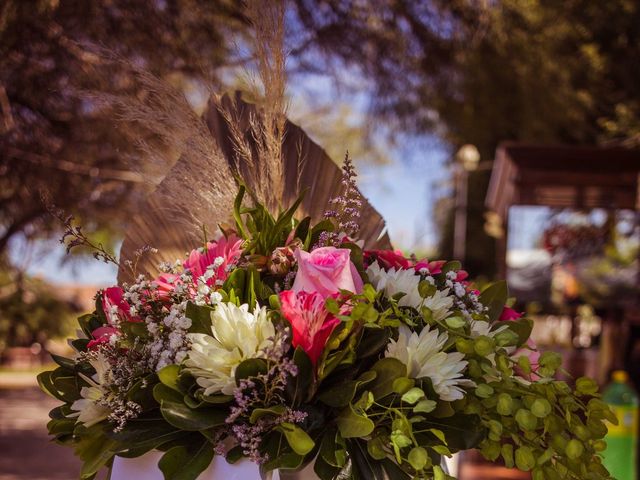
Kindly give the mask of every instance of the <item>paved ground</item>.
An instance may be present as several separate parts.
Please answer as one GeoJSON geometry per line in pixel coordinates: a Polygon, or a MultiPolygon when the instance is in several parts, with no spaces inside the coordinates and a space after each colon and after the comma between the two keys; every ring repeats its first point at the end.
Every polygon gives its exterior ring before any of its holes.
{"type": "Polygon", "coordinates": [[[49,410],[56,406],[57,402],[40,391],[36,386],[33,374],[18,374],[2,372],[0,378],[0,480],[77,480],[79,470],[79,463],[70,449],[61,447],[49,441],[46,429],[49,410]]]}

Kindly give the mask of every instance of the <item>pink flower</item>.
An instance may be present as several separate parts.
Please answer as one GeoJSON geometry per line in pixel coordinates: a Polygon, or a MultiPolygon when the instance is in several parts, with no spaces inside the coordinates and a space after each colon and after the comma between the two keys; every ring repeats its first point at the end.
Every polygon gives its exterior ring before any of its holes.
{"type": "Polygon", "coordinates": [[[307,354],[315,367],[325,347],[327,340],[335,327],[339,324],[340,320],[331,315],[325,308],[325,298],[317,292],[310,293],[303,291],[296,292],[291,289],[280,293],[281,309],[283,315],[292,326],[293,334],[292,343],[294,347],[300,346],[307,354]]]}
{"type": "Polygon", "coordinates": [[[92,331],[91,335],[93,338],[87,345],[87,349],[94,349],[100,345],[104,344],[109,342],[110,338],[114,335],[118,335],[121,333],[117,328],[109,326],[104,326],[96,329],[92,331]]]}
{"type": "Polygon", "coordinates": [[[454,279],[458,282],[461,282],[468,278],[469,274],[464,270],[460,270],[456,272],[457,274],[456,279],[454,279]]]}
{"type": "Polygon", "coordinates": [[[131,315],[130,310],[131,306],[124,298],[124,291],[121,287],[115,286],[105,289],[102,293],[102,307],[107,320],[110,325],[117,325],[121,321],[125,321],[138,322],[142,320],[139,317],[131,315]]]}
{"type": "Polygon", "coordinates": [[[175,289],[176,285],[180,283],[180,279],[179,275],[175,274],[168,273],[164,273],[157,277],[153,282],[156,287],[155,292],[158,299],[163,301],[168,300],[175,289]]]}
{"type": "Polygon", "coordinates": [[[365,262],[367,267],[375,261],[377,261],[381,268],[387,270],[393,268],[397,270],[410,268],[411,265],[409,260],[405,258],[401,251],[381,250],[370,250],[364,252],[365,262]]]}
{"type": "Polygon", "coordinates": [[[241,255],[242,249],[242,240],[232,235],[227,238],[223,237],[214,242],[207,242],[206,251],[202,249],[196,249],[191,252],[188,258],[183,264],[184,268],[189,270],[192,274],[194,281],[204,275],[210,265],[216,265],[214,271],[215,275],[208,280],[206,284],[213,284],[216,280],[225,281],[228,275],[227,267],[236,263],[241,255]]]}
{"type": "Polygon", "coordinates": [[[500,321],[509,321],[516,320],[522,317],[522,313],[520,313],[509,307],[505,306],[499,318],[500,321]]]}
{"type": "Polygon", "coordinates": [[[296,291],[317,292],[325,298],[342,290],[346,290],[356,293],[361,293],[363,286],[362,280],[355,266],[350,260],[350,250],[332,247],[321,247],[310,252],[306,252],[300,249],[296,250],[294,254],[298,264],[298,269],[292,289],[296,291]]]}
{"type": "Polygon", "coordinates": [[[429,261],[425,259],[417,262],[414,266],[414,270],[415,269],[417,273],[424,269],[431,275],[437,275],[442,272],[442,268],[446,261],[441,260],[437,261],[433,261],[429,262],[429,261]]]}

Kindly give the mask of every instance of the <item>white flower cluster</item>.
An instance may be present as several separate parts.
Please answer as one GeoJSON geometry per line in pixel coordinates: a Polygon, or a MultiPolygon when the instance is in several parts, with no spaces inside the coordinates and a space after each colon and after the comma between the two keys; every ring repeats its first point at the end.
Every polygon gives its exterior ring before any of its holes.
{"type": "Polygon", "coordinates": [[[217,269],[224,263],[224,257],[216,257],[211,265],[208,266],[204,274],[197,279],[196,292],[195,296],[193,300],[195,304],[202,306],[208,304],[215,305],[220,302],[222,298],[220,294],[216,291],[216,287],[220,286],[224,283],[221,279],[217,279],[213,287],[208,284],[210,279],[216,276],[217,269]]]}
{"type": "MultiPolygon", "coordinates": [[[[148,354],[147,361],[149,368],[156,371],[173,363],[179,363],[185,358],[190,345],[187,336],[187,332],[193,322],[185,314],[187,301],[182,290],[175,291],[185,283],[177,283],[173,293],[173,302],[168,311],[164,306],[160,312],[146,312],[144,306],[144,297],[157,290],[157,285],[153,282],[146,280],[144,276],[139,276],[136,283],[125,287],[124,299],[131,305],[130,310],[131,315],[139,315],[146,314],[143,318],[151,338],[145,349],[148,354]]],[[[190,279],[190,275],[182,275],[190,279]]]]}
{"type": "MultiPolygon", "coordinates": [[[[368,267],[366,272],[370,281],[375,288],[379,291],[383,290],[388,297],[392,297],[400,293],[405,293],[398,302],[399,306],[412,307],[419,310],[423,307],[427,307],[431,310],[434,320],[439,321],[443,320],[452,314],[451,309],[454,305],[454,297],[449,295],[450,289],[438,290],[430,297],[424,298],[421,297],[418,288],[421,278],[414,269],[398,269],[392,268],[386,271],[380,267],[377,261],[368,267]]],[[[433,281],[433,277],[426,277],[431,279],[431,284],[433,281]]]]}
{"type": "Polygon", "coordinates": [[[454,292],[454,307],[462,313],[467,319],[471,319],[473,314],[481,314],[487,309],[479,300],[478,295],[474,292],[469,292],[467,289],[465,284],[457,280],[458,273],[454,271],[448,271],[446,275],[445,285],[454,292]]]}

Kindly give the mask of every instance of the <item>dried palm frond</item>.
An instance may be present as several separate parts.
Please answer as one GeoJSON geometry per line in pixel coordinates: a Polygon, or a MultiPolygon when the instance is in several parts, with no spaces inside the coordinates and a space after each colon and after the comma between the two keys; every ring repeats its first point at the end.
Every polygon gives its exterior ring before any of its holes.
{"type": "MultiPolygon", "coordinates": [[[[235,178],[239,177],[272,212],[291,204],[303,190],[307,190],[299,212],[300,216],[310,215],[315,222],[321,220],[330,200],[340,187],[341,171],[321,148],[309,138],[301,128],[286,119],[284,93],[286,82],[284,44],[284,3],[278,0],[249,0],[246,13],[255,28],[254,48],[262,91],[251,94],[260,101],[255,105],[244,102],[239,95],[218,97],[213,94],[202,118],[195,114],[182,94],[148,73],[140,71],[139,77],[150,94],[141,100],[131,99],[119,100],[119,110],[124,121],[143,125],[162,141],[141,143],[149,158],[167,159],[166,151],[179,152],[179,159],[168,169],[166,161],[153,172],[165,176],[130,222],[120,253],[119,282],[131,280],[132,272],[124,267],[145,244],[157,247],[159,254],[138,259],[138,273],[156,275],[159,262],[172,262],[203,241],[203,231],[214,232],[219,224],[229,221],[237,188],[235,178]]],[[[390,247],[383,218],[368,202],[364,202],[360,234],[368,247],[390,247]]]]}

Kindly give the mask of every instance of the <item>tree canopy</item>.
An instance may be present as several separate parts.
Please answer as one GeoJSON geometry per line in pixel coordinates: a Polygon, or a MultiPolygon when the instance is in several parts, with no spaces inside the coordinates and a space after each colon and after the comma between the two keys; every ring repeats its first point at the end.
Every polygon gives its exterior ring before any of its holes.
{"type": "MultiPolygon", "coordinates": [[[[346,65],[359,68],[363,77],[373,84],[371,111],[380,119],[391,119],[406,131],[435,133],[450,144],[453,152],[464,143],[477,145],[483,160],[491,160],[498,142],[505,140],[545,143],[591,144],[613,142],[629,145],[640,145],[640,4],[632,0],[597,2],[586,0],[506,0],[471,2],[464,0],[382,0],[367,2],[344,0],[296,0],[298,15],[307,35],[305,48],[313,48],[329,63],[338,59],[346,65]]],[[[479,173],[471,176],[468,237],[474,239],[466,261],[477,272],[491,272],[494,259],[491,240],[483,234],[483,207],[489,172],[479,173]]],[[[444,225],[442,254],[451,256],[451,226],[444,225]]],[[[316,60],[306,66],[312,70],[327,68],[316,60]]]]}
{"type": "Polygon", "coordinates": [[[117,0],[113,1],[53,0],[6,0],[0,6],[0,253],[4,251],[10,238],[20,232],[35,236],[57,226],[38,197],[43,189],[57,206],[78,216],[88,229],[113,228],[120,224],[130,212],[128,208],[143,191],[144,177],[132,165],[137,152],[127,133],[116,127],[115,114],[87,93],[95,91],[103,94],[145,96],[126,62],[161,77],[187,91],[190,82],[206,79],[216,85],[218,68],[232,60],[231,33],[243,28],[245,21],[239,10],[239,2],[195,0],[117,0]]]}

